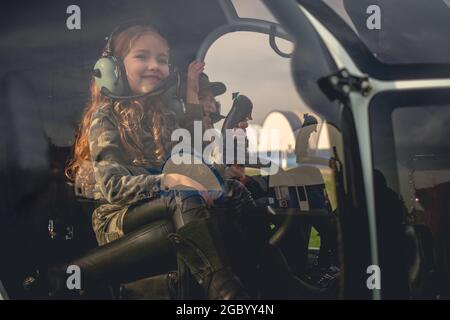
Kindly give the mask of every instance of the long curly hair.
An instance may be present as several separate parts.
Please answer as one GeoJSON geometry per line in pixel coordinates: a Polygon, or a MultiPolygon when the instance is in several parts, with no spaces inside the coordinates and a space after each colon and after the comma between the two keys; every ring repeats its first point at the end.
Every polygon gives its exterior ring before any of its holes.
{"type": "MultiPolygon", "coordinates": [[[[90,86],[90,99],[83,114],[81,122],[75,136],[75,142],[73,148],[73,155],[66,167],[65,173],[68,179],[73,182],[79,169],[84,161],[91,161],[89,143],[89,129],[92,115],[97,111],[100,106],[106,105],[112,108],[119,124],[118,128],[121,142],[124,148],[129,154],[133,160],[133,165],[151,166],[160,165],[166,154],[170,151],[173,144],[170,138],[172,131],[178,126],[174,113],[170,112],[159,97],[148,97],[143,104],[130,100],[123,100],[115,101],[113,105],[110,99],[102,95],[99,88],[96,84],[93,77],[90,86]],[[155,144],[154,156],[150,159],[144,155],[144,143],[149,143],[142,141],[144,126],[150,128],[155,144]]],[[[154,27],[147,25],[134,25],[115,35],[111,45],[114,55],[123,60],[132,48],[134,42],[141,36],[149,33],[156,34],[165,40],[154,27]]]]}

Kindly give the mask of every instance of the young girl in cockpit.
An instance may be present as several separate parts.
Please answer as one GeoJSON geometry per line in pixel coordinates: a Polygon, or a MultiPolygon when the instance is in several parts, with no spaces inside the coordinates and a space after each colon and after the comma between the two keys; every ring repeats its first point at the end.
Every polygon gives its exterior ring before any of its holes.
{"type": "MultiPolygon", "coordinates": [[[[243,299],[249,297],[239,278],[235,275],[225,254],[221,232],[217,225],[213,199],[201,183],[184,175],[176,173],[163,174],[158,170],[170,156],[172,147],[171,134],[177,128],[190,126],[194,120],[204,121],[205,114],[198,99],[199,87],[199,77],[204,68],[204,63],[194,62],[189,65],[186,88],[186,104],[181,116],[168,105],[164,95],[171,85],[171,71],[169,46],[166,40],[154,27],[143,24],[135,24],[115,30],[109,38],[103,57],[97,62],[94,72],[95,81],[91,83],[91,99],[83,116],[79,132],[76,139],[73,158],[67,169],[67,174],[74,183],[78,193],[99,203],[92,216],[93,227],[98,241],[101,247],[75,262],[86,274],[109,275],[127,265],[138,265],[147,262],[148,273],[156,274],[175,269],[175,256],[187,266],[209,299],[243,299]],[[175,188],[182,185],[182,191],[175,188]]],[[[261,221],[251,216],[256,210],[254,201],[249,191],[237,180],[227,179],[224,184],[227,205],[232,208],[233,218],[245,220],[247,225],[261,225],[261,221]]],[[[258,240],[264,247],[263,240],[259,236],[258,240]]],[[[284,281],[290,286],[292,281],[284,281]]]]}

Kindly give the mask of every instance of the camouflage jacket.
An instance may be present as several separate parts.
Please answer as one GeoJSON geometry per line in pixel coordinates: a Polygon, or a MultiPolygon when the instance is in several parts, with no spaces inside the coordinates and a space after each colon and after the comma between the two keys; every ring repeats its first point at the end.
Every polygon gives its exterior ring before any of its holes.
{"type": "MultiPolygon", "coordinates": [[[[85,161],[77,173],[75,184],[76,196],[96,200],[100,204],[94,211],[92,217],[93,228],[100,245],[118,238],[123,235],[122,226],[124,215],[130,205],[138,201],[158,197],[161,174],[152,174],[149,168],[133,164],[133,160],[127,153],[120,140],[118,121],[110,105],[106,104],[100,107],[92,116],[89,131],[89,145],[91,157],[91,161],[85,161]]],[[[201,121],[203,116],[203,109],[201,105],[186,105],[185,116],[180,126],[188,128],[196,121],[201,121]]],[[[146,159],[150,160],[154,159],[154,143],[151,131],[144,128],[142,140],[145,146],[144,153],[146,159]]]]}

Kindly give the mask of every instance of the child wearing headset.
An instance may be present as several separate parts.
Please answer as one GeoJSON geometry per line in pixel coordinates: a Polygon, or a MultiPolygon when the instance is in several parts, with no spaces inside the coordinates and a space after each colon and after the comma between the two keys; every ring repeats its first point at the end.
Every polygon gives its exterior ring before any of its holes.
{"type": "MultiPolygon", "coordinates": [[[[187,102],[181,117],[168,106],[164,97],[168,86],[165,82],[172,77],[169,62],[169,46],[164,37],[153,27],[143,24],[135,24],[115,31],[110,36],[103,56],[94,67],[94,80],[91,85],[91,99],[84,114],[74,147],[74,155],[66,170],[68,177],[74,182],[77,193],[101,203],[93,212],[92,223],[100,247],[92,251],[86,256],[70,263],[79,266],[85,275],[85,279],[95,275],[95,279],[108,281],[125,271],[127,279],[133,278],[133,271],[144,268],[147,274],[159,274],[175,268],[176,262],[185,264],[201,286],[209,299],[246,299],[248,295],[241,282],[232,270],[225,254],[223,239],[217,224],[215,210],[208,192],[202,184],[180,174],[162,174],[153,169],[162,166],[170,154],[172,146],[171,134],[174,129],[190,125],[193,120],[203,120],[203,109],[198,99],[199,89],[199,77],[204,68],[204,63],[194,62],[189,66],[186,92],[187,102]],[[174,189],[181,185],[185,190],[174,189]]],[[[257,212],[255,203],[249,191],[238,180],[228,179],[224,185],[227,198],[227,205],[240,223],[253,228],[252,241],[267,253],[267,226],[257,212]]],[[[294,288],[288,270],[278,266],[268,272],[278,285],[284,285],[276,294],[298,293],[300,289],[294,288]],[[276,277],[275,273],[284,277],[283,281],[276,277]]],[[[271,255],[267,260],[271,262],[280,260],[271,255]]]]}
{"type": "MultiPolygon", "coordinates": [[[[75,142],[73,159],[66,171],[80,193],[87,197],[103,203],[95,209],[92,219],[97,241],[105,247],[91,253],[89,259],[78,262],[85,271],[93,267],[92,261],[105,259],[109,261],[100,263],[105,270],[101,272],[108,275],[119,264],[139,264],[150,260],[149,272],[160,273],[174,269],[175,247],[179,261],[183,261],[205,291],[206,296],[210,299],[243,299],[248,297],[239,279],[231,270],[224,254],[222,240],[214,219],[214,213],[206,208],[212,204],[208,194],[201,184],[180,174],[151,173],[148,169],[161,167],[171,152],[171,134],[174,129],[203,118],[202,106],[188,103],[181,121],[165,103],[163,96],[164,88],[160,86],[170,76],[169,47],[165,38],[154,27],[139,24],[127,27],[113,33],[109,40],[104,54],[94,68],[95,81],[91,84],[91,99],[83,117],[79,133],[75,142]],[[181,185],[191,190],[172,192],[172,187],[181,185]],[[166,190],[161,190],[162,183],[166,190]]],[[[230,190],[242,206],[253,205],[251,194],[232,185],[230,190]]],[[[195,90],[198,84],[195,80],[203,69],[203,64],[194,62],[190,67],[189,74],[194,81],[189,81],[189,90],[195,90]]]]}

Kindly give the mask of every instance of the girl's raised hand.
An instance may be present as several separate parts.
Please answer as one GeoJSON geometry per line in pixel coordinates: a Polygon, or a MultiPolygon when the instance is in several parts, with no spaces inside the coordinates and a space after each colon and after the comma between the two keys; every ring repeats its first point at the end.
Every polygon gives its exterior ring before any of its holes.
{"type": "Polygon", "coordinates": [[[187,76],[186,95],[186,103],[198,104],[199,102],[198,98],[199,86],[199,75],[203,72],[205,67],[205,62],[194,61],[189,64],[187,76]]]}

